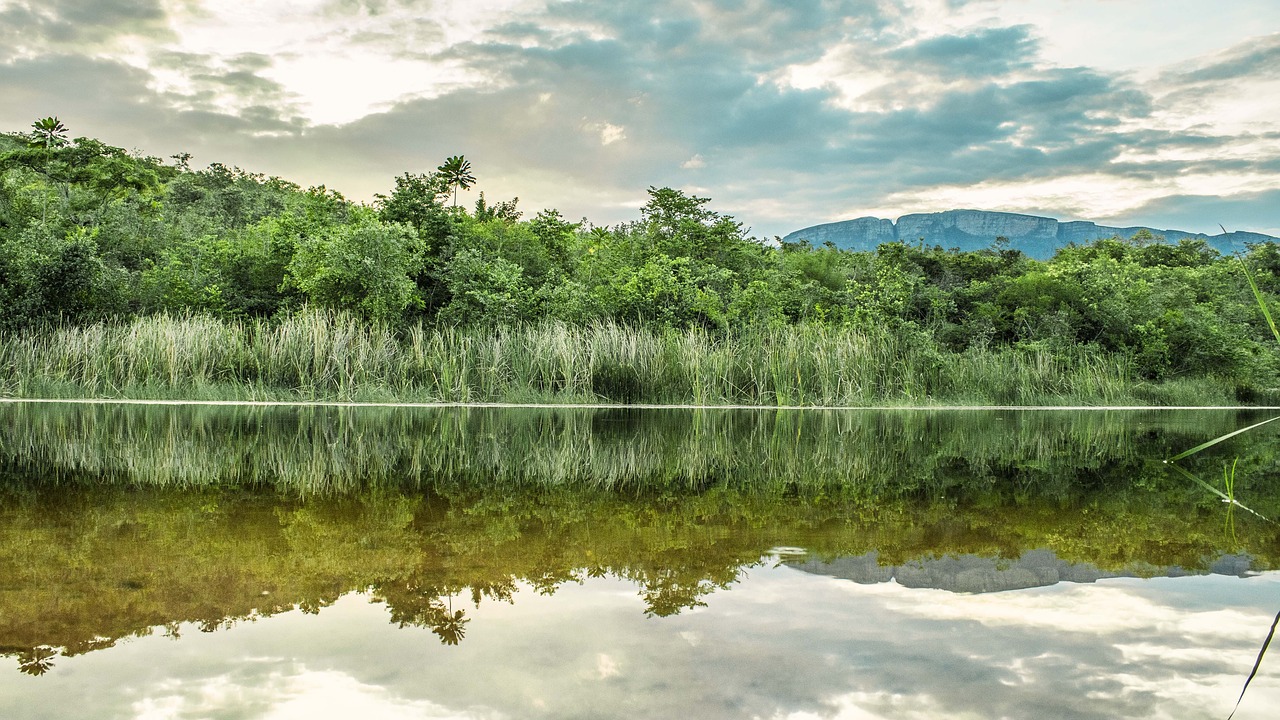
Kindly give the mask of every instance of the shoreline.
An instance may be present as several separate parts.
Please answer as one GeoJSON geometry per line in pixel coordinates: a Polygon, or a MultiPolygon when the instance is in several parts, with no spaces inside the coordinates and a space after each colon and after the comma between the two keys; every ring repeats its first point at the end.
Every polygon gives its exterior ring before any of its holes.
{"type": "Polygon", "coordinates": [[[296,401],[185,400],[161,399],[91,398],[22,398],[0,397],[0,405],[43,404],[196,406],[383,408],[436,409],[462,408],[493,409],[625,409],[648,410],[864,411],[884,412],[889,411],[1074,411],[1116,411],[1120,412],[1151,411],[1238,410],[1280,411],[1280,406],[1219,405],[1214,406],[1110,405],[1020,406],[1016,405],[905,405],[901,406],[761,405],[635,404],[600,403],[408,402],[296,401]]]}

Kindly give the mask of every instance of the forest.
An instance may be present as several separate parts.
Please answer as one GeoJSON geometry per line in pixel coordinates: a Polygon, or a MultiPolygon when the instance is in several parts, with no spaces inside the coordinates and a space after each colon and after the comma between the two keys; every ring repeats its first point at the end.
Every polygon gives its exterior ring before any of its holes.
{"type": "Polygon", "coordinates": [[[25,132],[0,134],[0,395],[579,402],[583,401],[791,405],[1119,403],[1216,404],[1275,402],[1280,353],[1246,276],[1250,272],[1265,298],[1280,290],[1280,251],[1267,242],[1238,257],[1223,257],[1202,242],[1112,237],[1063,248],[1048,262],[1030,259],[994,238],[990,249],[966,253],[920,243],[893,243],[868,253],[751,237],[741,221],[713,209],[711,200],[666,187],[651,187],[636,220],[606,227],[543,208],[528,217],[517,200],[460,197],[478,183],[468,160],[450,156],[435,171],[402,173],[371,203],[354,202],[323,186],[310,188],[215,162],[197,170],[186,153],[162,161],[85,137],[73,138],[57,118],[44,118],[25,132]]]}

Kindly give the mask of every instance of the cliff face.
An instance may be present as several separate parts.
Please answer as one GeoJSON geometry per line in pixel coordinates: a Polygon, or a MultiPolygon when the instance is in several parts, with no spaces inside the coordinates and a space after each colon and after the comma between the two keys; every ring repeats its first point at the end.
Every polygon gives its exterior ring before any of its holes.
{"type": "Polygon", "coordinates": [[[904,215],[895,223],[885,219],[867,217],[810,227],[788,234],[783,240],[789,242],[807,241],[814,246],[829,242],[841,248],[855,250],[873,250],[882,243],[900,241],[971,251],[990,247],[997,237],[1007,237],[1010,247],[1038,259],[1048,259],[1060,248],[1070,243],[1083,244],[1097,239],[1117,236],[1128,239],[1145,230],[1170,242],[1186,239],[1200,239],[1224,254],[1246,250],[1246,244],[1278,240],[1274,237],[1257,233],[1235,232],[1211,236],[1199,233],[1141,227],[1122,228],[1098,225],[1087,221],[1060,222],[1052,218],[1010,213],[973,210],[951,210],[946,212],[904,215]]]}
{"type": "MultiPolygon", "coordinates": [[[[811,227],[801,231],[813,246],[819,246],[829,241],[843,248],[850,238],[859,238],[861,242],[868,243],[873,248],[883,243],[890,243],[896,241],[897,237],[894,224],[891,220],[868,217],[811,227]]],[[[792,233],[789,238],[797,233],[792,233]]]]}
{"type": "Polygon", "coordinates": [[[907,241],[937,237],[953,238],[962,241],[986,241],[986,247],[998,236],[1008,237],[1010,241],[1035,242],[1052,242],[1056,240],[1058,223],[1053,219],[1027,215],[966,210],[954,210],[938,213],[905,215],[896,224],[899,238],[907,241]]]}

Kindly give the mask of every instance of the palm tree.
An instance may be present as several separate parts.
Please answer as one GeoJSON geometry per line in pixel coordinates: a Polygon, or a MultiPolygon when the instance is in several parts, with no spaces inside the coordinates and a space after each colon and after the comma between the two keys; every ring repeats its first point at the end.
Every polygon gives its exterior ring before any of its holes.
{"type": "Polygon", "coordinates": [[[459,188],[468,189],[474,184],[476,179],[471,173],[471,164],[461,155],[449,157],[437,170],[445,180],[446,187],[452,187],[454,197],[453,206],[457,206],[457,192],[459,188]]]}
{"type": "Polygon", "coordinates": [[[31,144],[37,147],[42,147],[47,150],[68,144],[67,135],[68,129],[56,116],[39,119],[32,124],[33,130],[31,144]]]}

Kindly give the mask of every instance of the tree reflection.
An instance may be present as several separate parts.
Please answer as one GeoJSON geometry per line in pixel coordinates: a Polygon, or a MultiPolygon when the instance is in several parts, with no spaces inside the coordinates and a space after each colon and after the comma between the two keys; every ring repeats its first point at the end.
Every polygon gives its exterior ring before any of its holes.
{"type": "MultiPolygon", "coordinates": [[[[441,639],[442,644],[456,646],[465,636],[466,626],[470,621],[463,609],[454,610],[452,606],[453,596],[465,588],[458,589],[411,583],[404,585],[378,587],[375,599],[386,602],[393,623],[402,628],[411,626],[427,628],[441,639]]],[[[477,608],[485,597],[510,601],[514,592],[514,579],[509,582],[497,582],[471,588],[471,594],[477,608]]]]}
{"type": "Polygon", "coordinates": [[[735,565],[731,570],[731,577],[718,577],[713,568],[711,578],[706,575],[709,568],[699,567],[673,567],[657,568],[634,577],[641,583],[641,596],[645,603],[645,615],[651,617],[667,617],[676,615],[685,610],[707,606],[702,598],[718,589],[726,589],[735,581],[742,566],[735,565]]]}
{"type": "Polygon", "coordinates": [[[54,667],[53,659],[58,656],[58,651],[51,647],[45,646],[39,646],[18,654],[19,672],[33,676],[42,676],[54,667]]]}
{"type": "Polygon", "coordinates": [[[465,625],[469,622],[463,610],[452,611],[439,602],[433,605],[434,612],[428,626],[432,632],[441,638],[442,643],[448,645],[458,645],[465,635],[465,625]]]}

